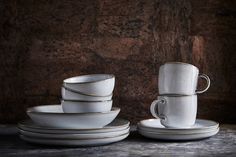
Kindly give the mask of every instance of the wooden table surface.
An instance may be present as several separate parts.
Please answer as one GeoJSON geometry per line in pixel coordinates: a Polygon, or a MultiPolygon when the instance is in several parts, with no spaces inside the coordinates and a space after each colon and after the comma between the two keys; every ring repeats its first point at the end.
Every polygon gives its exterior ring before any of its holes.
{"type": "Polygon", "coordinates": [[[123,141],[104,146],[92,147],[68,148],[50,146],[35,145],[22,141],[18,136],[13,127],[7,132],[5,128],[1,127],[0,146],[0,157],[11,156],[15,156],[19,157],[21,156],[28,157],[28,156],[32,157],[39,156],[48,157],[71,156],[87,157],[90,156],[107,157],[105,156],[113,157],[117,156],[120,157],[124,157],[128,156],[135,157],[140,156],[144,157],[151,156],[236,156],[236,125],[225,125],[220,125],[220,132],[216,135],[210,138],[202,140],[194,141],[179,142],[163,141],[154,140],[145,138],[138,134],[136,130],[135,126],[133,126],[129,137],[123,141]]]}

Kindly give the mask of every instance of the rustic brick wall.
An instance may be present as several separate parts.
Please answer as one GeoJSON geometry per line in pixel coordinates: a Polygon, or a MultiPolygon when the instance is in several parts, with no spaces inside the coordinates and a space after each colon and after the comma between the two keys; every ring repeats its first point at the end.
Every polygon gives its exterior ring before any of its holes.
{"type": "Polygon", "coordinates": [[[118,106],[122,109],[120,116],[129,119],[133,122],[150,117],[149,106],[153,99],[158,95],[157,84],[158,67],[166,61],[179,61],[191,63],[199,67],[200,71],[209,75],[212,81],[210,89],[199,97],[198,117],[211,119],[227,123],[236,123],[235,109],[236,81],[235,63],[236,59],[236,1],[210,0],[201,1],[187,0],[80,0],[52,0],[48,1],[38,0],[1,0],[0,5],[0,123],[15,122],[25,118],[25,109],[30,106],[59,103],[62,80],[71,76],[94,73],[112,73],[116,75],[116,87],[114,93],[114,106],[118,106]]]}

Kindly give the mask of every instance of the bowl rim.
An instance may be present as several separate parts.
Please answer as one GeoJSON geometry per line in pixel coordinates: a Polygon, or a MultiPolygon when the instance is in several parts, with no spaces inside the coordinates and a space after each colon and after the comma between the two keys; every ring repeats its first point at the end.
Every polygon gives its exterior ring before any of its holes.
{"type": "Polygon", "coordinates": [[[113,74],[89,74],[85,75],[81,75],[67,78],[63,80],[63,84],[86,84],[99,82],[115,78],[115,75],[113,74]],[[94,76],[98,76],[101,75],[108,76],[108,78],[104,78],[104,79],[92,81],[80,82],[66,82],[70,79],[79,77],[94,76]]]}
{"type": "Polygon", "coordinates": [[[88,113],[90,112],[82,113],[72,113],[56,112],[39,112],[33,111],[34,108],[39,107],[55,106],[62,107],[61,104],[56,104],[54,105],[41,105],[28,108],[26,112],[28,113],[26,114],[32,114],[30,113],[37,114],[49,114],[53,115],[51,114],[56,115],[54,114],[59,115],[101,115],[114,113],[118,113],[120,112],[120,108],[116,107],[112,107],[110,111],[106,112],[94,112],[88,113]]]}

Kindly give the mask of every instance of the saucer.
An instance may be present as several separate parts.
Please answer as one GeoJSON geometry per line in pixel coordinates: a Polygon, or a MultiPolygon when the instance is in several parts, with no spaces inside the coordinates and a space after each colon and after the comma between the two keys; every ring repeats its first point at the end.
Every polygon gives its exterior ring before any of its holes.
{"type": "Polygon", "coordinates": [[[89,139],[78,140],[76,139],[58,139],[46,138],[48,139],[41,138],[37,138],[21,135],[20,136],[21,139],[31,143],[40,144],[50,145],[65,146],[93,146],[104,145],[120,141],[126,138],[129,134],[129,133],[118,136],[107,138],[89,139]]]}
{"type": "Polygon", "coordinates": [[[123,130],[128,128],[130,124],[130,122],[129,121],[124,119],[116,118],[111,123],[107,125],[102,128],[84,129],[70,129],[58,128],[41,126],[35,123],[31,120],[26,120],[19,123],[18,122],[18,127],[23,130],[33,132],[43,133],[54,134],[83,134],[98,133],[113,132],[123,130]]]}
{"type": "Polygon", "coordinates": [[[64,113],[62,109],[61,105],[46,105],[44,106],[38,106],[27,109],[27,113],[33,121],[39,125],[43,126],[59,128],[76,129],[84,129],[101,128],[110,123],[114,120],[120,111],[120,109],[116,107],[113,107],[110,112],[105,112],[85,113],[64,113]]]}
{"type": "Polygon", "coordinates": [[[149,138],[165,140],[195,140],[207,138],[212,136],[218,133],[219,131],[219,124],[216,122],[208,120],[198,119],[196,120],[195,125],[189,128],[167,128],[163,126],[160,122],[160,119],[146,119],[148,120],[143,120],[138,123],[138,132],[142,135],[149,138]]]}
{"type": "Polygon", "coordinates": [[[162,125],[160,121],[160,119],[146,119],[148,120],[143,120],[138,123],[138,128],[141,130],[151,132],[167,133],[171,133],[178,134],[178,133],[183,134],[200,133],[212,131],[216,130],[219,126],[219,123],[210,120],[198,119],[197,119],[195,123],[192,127],[186,128],[167,128],[162,125]]]}
{"type": "Polygon", "coordinates": [[[154,139],[167,140],[176,140],[180,141],[189,140],[197,140],[201,139],[208,138],[215,135],[219,132],[219,128],[215,128],[217,129],[208,132],[202,133],[197,133],[187,134],[181,133],[183,134],[167,133],[152,132],[146,131],[138,130],[140,134],[146,137],[154,139]]]}

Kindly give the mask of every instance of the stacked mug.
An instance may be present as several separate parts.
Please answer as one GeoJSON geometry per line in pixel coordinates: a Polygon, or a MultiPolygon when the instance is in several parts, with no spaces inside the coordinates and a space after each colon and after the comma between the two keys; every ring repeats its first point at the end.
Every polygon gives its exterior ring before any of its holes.
{"type": "Polygon", "coordinates": [[[92,75],[87,75],[72,77],[64,80],[63,83],[61,90],[62,97],[62,101],[61,102],[62,108],[65,113],[87,113],[104,112],[108,112],[111,110],[112,106],[112,94],[114,89],[115,83],[115,76],[110,74],[90,74],[92,75]]]}
{"type": "Polygon", "coordinates": [[[159,90],[159,94],[158,99],[153,101],[150,107],[151,114],[155,117],[160,119],[161,124],[166,127],[171,128],[188,128],[194,125],[195,123],[197,112],[197,94],[203,93],[203,92],[207,91],[210,86],[210,81],[209,77],[205,74],[199,74],[199,69],[195,66],[187,63],[175,62],[168,62],[161,66],[159,70],[158,85],[159,90]],[[197,90],[197,86],[199,78],[205,79],[207,84],[204,90],[197,90]]]}

